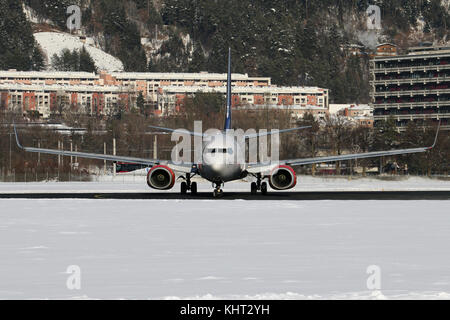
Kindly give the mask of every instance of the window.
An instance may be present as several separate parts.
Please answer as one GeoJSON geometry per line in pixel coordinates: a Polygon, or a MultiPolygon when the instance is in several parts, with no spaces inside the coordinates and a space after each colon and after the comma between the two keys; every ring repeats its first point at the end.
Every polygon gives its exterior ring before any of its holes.
{"type": "Polygon", "coordinates": [[[233,155],[233,152],[232,148],[218,148],[214,149],[210,149],[209,148],[208,153],[213,154],[225,154],[227,153],[231,155],[232,153],[233,155]]]}

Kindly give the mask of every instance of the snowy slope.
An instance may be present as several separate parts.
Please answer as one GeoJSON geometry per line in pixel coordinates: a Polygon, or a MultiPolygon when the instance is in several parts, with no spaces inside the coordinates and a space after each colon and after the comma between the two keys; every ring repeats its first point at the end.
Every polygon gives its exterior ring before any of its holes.
{"type": "Polygon", "coordinates": [[[80,49],[84,46],[94,60],[96,65],[99,70],[105,70],[110,72],[119,71],[123,71],[123,65],[121,61],[99,49],[84,43],[79,38],[79,37],[64,33],[50,32],[40,32],[34,34],[35,39],[40,45],[48,57],[48,61],[50,64],[51,58],[54,54],[59,54],[62,50],[66,48],[70,50],[80,49]]]}

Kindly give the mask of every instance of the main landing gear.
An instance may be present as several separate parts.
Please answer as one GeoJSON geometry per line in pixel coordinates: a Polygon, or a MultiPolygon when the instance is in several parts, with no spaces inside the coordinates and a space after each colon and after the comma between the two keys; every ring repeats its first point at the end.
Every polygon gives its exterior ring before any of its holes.
{"type": "Polygon", "coordinates": [[[260,190],[262,195],[266,195],[268,190],[267,182],[262,182],[262,178],[261,174],[257,174],[259,175],[256,175],[257,181],[251,183],[251,194],[254,195],[256,195],[260,190]]]}
{"type": "Polygon", "coordinates": [[[189,174],[186,174],[186,177],[179,177],[181,178],[185,180],[185,181],[182,182],[180,186],[181,190],[181,194],[183,195],[187,194],[188,191],[190,191],[192,195],[196,195],[197,193],[197,183],[195,182],[191,182],[191,178],[194,177],[189,174]]]}

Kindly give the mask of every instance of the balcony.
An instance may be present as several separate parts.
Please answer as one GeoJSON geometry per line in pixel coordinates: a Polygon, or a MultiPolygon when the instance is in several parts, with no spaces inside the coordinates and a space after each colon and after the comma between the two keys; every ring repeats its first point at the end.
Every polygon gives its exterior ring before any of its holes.
{"type": "Polygon", "coordinates": [[[384,86],[395,84],[393,85],[409,84],[413,85],[414,84],[419,84],[436,83],[438,84],[442,82],[449,81],[450,81],[450,76],[446,76],[442,77],[435,77],[429,78],[431,77],[421,78],[408,78],[402,79],[380,80],[370,80],[370,85],[386,85],[384,86]]]}
{"type": "Polygon", "coordinates": [[[384,108],[384,109],[391,108],[398,108],[396,109],[405,108],[409,108],[411,109],[419,107],[438,107],[449,106],[450,104],[450,100],[446,101],[428,102],[423,102],[403,103],[391,103],[377,104],[373,104],[373,105],[375,109],[379,109],[384,108]]]}
{"type": "Polygon", "coordinates": [[[450,70],[450,64],[446,64],[448,65],[433,65],[423,66],[401,67],[383,68],[375,69],[370,70],[375,74],[382,73],[386,74],[390,73],[394,73],[395,72],[399,74],[402,72],[408,72],[412,73],[416,71],[422,71],[424,72],[429,71],[433,71],[450,70]]]}
{"type": "Polygon", "coordinates": [[[391,118],[398,120],[396,121],[404,120],[427,119],[450,119],[450,113],[434,113],[430,114],[410,114],[382,115],[375,115],[374,118],[375,121],[386,121],[391,118]]]}
{"type": "Polygon", "coordinates": [[[408,96],[412,97],[416,95],[421,95],[425,96],[430,95],[437,95],[446,94],[450,93],[450,89],[439,89],[435,90],[423,90],[401,91],[388,91],[376,92],[372,92],[372,96],[375,97],[383,97],[387,98],[389,96],[394,96],[398,97],[403,96],[408,96]]]}

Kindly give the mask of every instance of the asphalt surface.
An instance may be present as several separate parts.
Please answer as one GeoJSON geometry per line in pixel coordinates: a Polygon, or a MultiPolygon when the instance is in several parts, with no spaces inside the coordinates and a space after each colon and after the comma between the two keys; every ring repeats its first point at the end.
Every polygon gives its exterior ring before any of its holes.
{"type": "MultiPolygon", "coordinates": [[[[283,200],[343,200],[450,200],[450,191],[377,191],[373,192],[369,191],[332,191],[304,192],[270,192],[266,195],[252,195],[247,192],[226,192],[226,190],[220,200],[283,200]]],[[[99,192],[97,193],[0,193],[0,199],[108,199],[171,200],[203,200],[214,199],[212,192],[200,192],[194,196],[190,194],[182,195],[178,193],[154,193],[150,192],[144,193],[131,193],[125,192],[105,193],[99,192]]]]}

